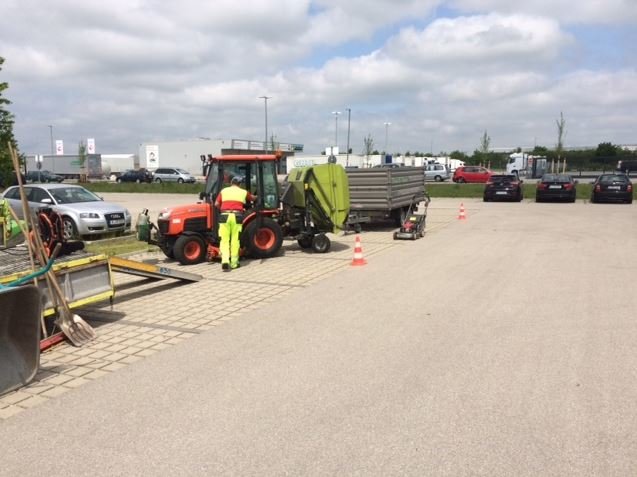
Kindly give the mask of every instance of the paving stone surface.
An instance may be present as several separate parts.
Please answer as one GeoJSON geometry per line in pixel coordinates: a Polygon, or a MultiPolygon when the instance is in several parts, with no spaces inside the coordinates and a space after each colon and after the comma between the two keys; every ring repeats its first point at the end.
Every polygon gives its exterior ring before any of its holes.
{"type": "MultiPolygon", "coordinates": [[[[18,390],[0,397],[0,422],[22,411],[36,406],[110,373],[115,372],[154,354],[247,313],[252,313],[264,304],[316,283],[350,266],[353,256],[355,234],[331,236],[332,246],[328,254],[317,254],[302,250],[295,242],[285,241],[280,256],[265,260],[243,260],[240,268],[224,274],[218,262],[204,263],[185,267],[159,253],[146,253],[128,257],[134,260],[163,265],[201,275],[204,279],[195,283],[181,283],[170,280],[155,280],[114,272],[116,294],[113,303],[95,304],[83,308],[77,312],[97,330],[97,339],[81,348],[76,348],[65,342],[41,354],[40,368],[33,382],[18,390]]],[[[376,255],[389,252],[395,247],[410,246],[410,241],[393,241],[392,227],[370,227],[360,234],[364,258],[369,261],[376,255]]],[[[426,231],[429,235],[457,219],[458,207],[429,208],[426,231]]],[[[471,214],[471,208],[466,206],[467,217],[471,214]]]]}

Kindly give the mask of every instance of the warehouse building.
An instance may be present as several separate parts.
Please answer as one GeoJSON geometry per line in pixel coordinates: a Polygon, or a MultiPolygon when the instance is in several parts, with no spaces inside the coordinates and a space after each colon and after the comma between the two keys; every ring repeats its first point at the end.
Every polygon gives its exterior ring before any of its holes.
{"type": "MultiPolygon", "coordinates": [[[[143,143],[138,147],[139,167],[153,171],[160,167],[178,167],[186,170],[194,175],[203,175],[203,166],[202,157],[230,154],[265,154],[264,141],[259,141],[239,139],[216,139],[216,140],[201,138],[202,139],[180,141],[143,143]]],[[[282,152],[282,158],[279,165],[279,170],[285,173],[287,166],[287,156],[294,156],[295,152],[303,152],[303,144],[274,143],[274,149],[282,152]]],[[[272,145],[268,145],[268,154],[273,152],[272,145]]]]}

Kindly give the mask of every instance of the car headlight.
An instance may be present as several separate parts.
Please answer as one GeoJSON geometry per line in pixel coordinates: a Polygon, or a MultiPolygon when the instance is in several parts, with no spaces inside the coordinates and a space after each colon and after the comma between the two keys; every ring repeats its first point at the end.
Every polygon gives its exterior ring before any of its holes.
{"type": "Polygon", "coordinates": [[[95,213],[91,213],[85,212],[86,213],[81,213],[79,214],[80,218],[83,218],[88,219],[86,218],[94,219],[98,219],[100,218],[99,214],[95,213]]]}

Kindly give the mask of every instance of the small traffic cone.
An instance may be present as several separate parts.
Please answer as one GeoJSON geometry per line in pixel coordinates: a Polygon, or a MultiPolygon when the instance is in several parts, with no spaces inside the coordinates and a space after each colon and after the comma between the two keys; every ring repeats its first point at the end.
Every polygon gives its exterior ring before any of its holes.
{"type": "Polygon", "coordinates": [[[461,203],[458,218],[458,220],[466,220],[465,210],[464,207],[463,203],[461,203]]]}
{"type": "Polygon", "coordinates": [[[361,242],[360,237],[357,233],[355,240],[354,257],[351,263],[352,266],[359,266],[366,265],[366,261],[363,257],[361,242]]]}

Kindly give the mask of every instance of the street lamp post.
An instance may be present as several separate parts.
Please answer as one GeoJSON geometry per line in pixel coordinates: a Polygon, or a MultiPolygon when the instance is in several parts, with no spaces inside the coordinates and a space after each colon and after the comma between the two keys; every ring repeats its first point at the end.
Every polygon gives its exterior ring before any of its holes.
{"type": "Polygon", "coordinates": [[[270,96],[265,96],[265,95],[258,98],[263,99],[264,99],[265,109],[265,139],[264,146],[265,152],[267,155],[268,149],[268,118],[267,103],[268,99],[273,98],[270,96]]]}
{"type": "Polygon", "coordinates": [[[54,155],[54,151],[53,132],[53,127],[52,125],[48,125],[48,127],[50,130],[50,149],[51,155],[54,155]]]}
{"type": "Polygon", "coordinates": [[[384,151],[385,149],[385,155],[387,155],[388,139],[388,129],[391,124],[390,122],[386,122],[384,123],[385,127],[385,146],[384,151]]]}
{"type": "Polygon", "coordinates": [[[347,146],[346,155],[347,153],[346,160],[346,166],[349,166],[349,160],[350,140],[350,129],[351,113],[351,109],[347,107],[348,117],[348,123],[347,142],[347,146]]]}
{"type": "Polygon", "coordinates": [[[334,147],[337,148],[338,146],[338,116],[342,113],[339,111],[333,111],[332,114],[334,114],[335,118],[335,139],[334,146],[332,149],[332,155],[334,155],[334,147]]]}

